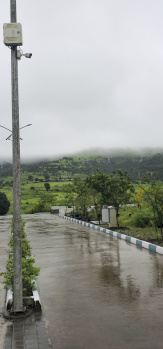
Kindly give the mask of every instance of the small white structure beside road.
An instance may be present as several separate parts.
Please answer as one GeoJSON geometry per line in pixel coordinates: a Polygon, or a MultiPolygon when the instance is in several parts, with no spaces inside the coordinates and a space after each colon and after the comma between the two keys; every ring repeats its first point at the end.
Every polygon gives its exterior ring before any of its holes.
{"type": "Polygon", "coordinates": [[[68,206],[51,206],[51,214],[61,214],[65,215],[69,213],[73,212],[73,208],[68,208],[68,206]]]}
{"type": "Polygon", "coordinates": [[[117,226],[116,211],[114,207],[112,206],[103,206],[102,211],[102,224],[108,224],[109,228],[111,227],[115,227],[117,226]]]}
{"type": "Polygon", "coordinates": [[[58,214],[59,212],[59,206],[51,206],[51,214],[58,214]]]}

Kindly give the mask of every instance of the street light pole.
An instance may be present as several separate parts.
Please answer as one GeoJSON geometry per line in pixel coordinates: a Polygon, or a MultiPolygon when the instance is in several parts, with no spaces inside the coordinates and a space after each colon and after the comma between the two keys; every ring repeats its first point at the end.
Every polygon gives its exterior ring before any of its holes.
{"type": "MultiPolygon", "coordinates": [[[[23,311],[23,301],[22,278],[22,249],[21,226],[21,202],[20,179],[20,147],[19,124],[19,108],[18,85],[18,71],[17,50],[17,46],[11,46],[11,74],[12,96],[12,134],[13,138],[12,142],[13,148],[13,229],[14,251],[14,275],[13,298],[13,311],[18,312],[23,311]]],[[[16,6],[16,0],[10,0],[10,9],[11,23],[17,23],[16,6]]]]}

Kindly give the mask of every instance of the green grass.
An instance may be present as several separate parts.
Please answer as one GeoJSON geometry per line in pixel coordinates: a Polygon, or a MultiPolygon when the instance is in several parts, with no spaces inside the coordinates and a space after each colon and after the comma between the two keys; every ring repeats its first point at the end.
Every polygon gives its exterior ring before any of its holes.
{"type": "MultiPolygon", "coordinates": [[[[73,182],[63,182],[59,181],[49,182],[50,186],[50,190],[47,192],[44,186],[44,182],[35,183],[34,181],[29,181],[28,177],[33,175],[33,179],[38,178],[44,180],[44,176],[46,172],[50,174],[50,180],[62,178],[78,178],[84,179],[88,173],[95,173],[97,168],[101,169],[102,163],[107,165],[107,170],[108,168],[107,157],[104,161],[101,156],[84,156],[80,155],[69,159],[67,158],[49,163],[41,163],[28,168],[21,168],[21,211],[23,214],[31,211],[38,203],[40,199],[45,199],[50,212],[50,206],[55,205],[68,205],[66,198],[65,187],[67,184],[73,182]],[[31,187],[35,187],[32,191],[31,187]]],[[[120,231],[131,236],[148,241],[152,241],[159,240],[161,236],[157,236],[153,227],[152,226],[143,228],[139,228],[132,226],[132,218],[139,208],[129,206],[131,207],[125,207],[119,211],[119,224],[121,227],[125,227],[125,230],[121,228],[120,231]]],[[[1,185],[0,190],[6,194],[10,202],[10,208],[8,214],[13,214],[13,205],[12,182],[13,178],[10,176],[6,177],[1,176],[0,179],[4,181],[1,185]]],[[[139,184],[134,184],[135,192],[138,193],[139,189],[139,184]]],[[[136,197],[136,193],[133,197],[133,203],[136,197]]],[[[147,208],[142,206],[142,210],[147,208]]],[[[145,187],[149,187],[147,183],[145,187]]],[[[112,165],[113,167],[113,160],[112,165]]]]}
{"type": "MultiPolygon", "coordinates": [[[[44,199],[48,202],[49,202],[49,212],[50,210],[50,206],[55,205],[66,205],[65,190],[65,185],[71,182],[50,182],[50,190],[47,192],[44,186],[44,182],[39,183],[27,182],[23,181],[21,185],[21,212],[23,213],[27,213],[38,203],[39,199],[43,198],[44,199]],[[32,190],[31,187],[35,187],[32,190]]],[[[1,187],[1,191],[5,193],[10,202],[10,208],[8,214],[12,214],[13,212],[13,191],[12,187],[8,187],[6,186],[2,188],[1,187]]]]}
{"type": "MultiPolygon", "coordinates": [[[[44,198],[50,202],[49,208],[52,205],[67,205],[65,190],[65,186],[71,182],[49,182],[50,186],[50,190],[47,192],[44,186],[44,182],[36,183],[28,180],[28,175],[33,175],[33,179],[37,177],[41,179],[45,179],[43,175],[24,171],[22,171],[21,176],[21,213],[27,213],[38,203],[39,199],[44,198]],[[32,191],[31,187],[35,187],[32,191]]],[[[8,213],[12,215],[13,209],[13,197],[12,190],[13,190],[11,185],[12,177],[8,177],[3,180],[7,184],[0,188],[0,190],[6,194],[10,202],[10,208],[8,213]]],[[[120,225],[128,225],[129,217],[129,213],[133,214],[133,209],[131,208],[127,211],[126,215],[125,210],[120,213],[120,225]]],[[[74,160],[79,163],[83,161],[82,157],[75,157],[74,160]]],[[[138,185],[134,186],[137,193],[139,189],[138,185]]],[[[80,173],[76,174],[76,178],[81,177],[80,173]]],[[[82,178],[83,176],[83,180],[85,176],[83,173],[82,178]]],[[[63,179],[63,172],[62,177],[63,179]]]]}
{"type": "Polygon", "coordinates": [[[160,233],[156,234],[155,229],[152,227],[141,228],[135,227],[128,227],[122,228],[116,229],[116,231],[126,235],[134,237],[141,240],[145,241],[161,246],[163,246],[163,242],[160,233]]]}
{"type": "MultiPolygon", "coordinates": [[[[44,199],[47,203],[47,207],[49,207],[49,213],[50,211],[50,206],[57,205],[61,206],[63,205],[67,205],[65,189],[66,185],[73,182],[49,182],[50,186],[50,190],[47,192],[44,186],[44,182],[36,183],[28,181],[24,175],[21,179],[21,213],[24,214],[29,213],[38,203],[40,199],[44,199]],[[35,189],[31,189],[32,186],[35,189]]],[[[131,207],[124,207],[119,210],[119,221],[120,229],[115,230],[127,235],[156,244],[163,246],[163,242],[161,242],[161,237],[158,232],[158,234],[156,234],[154,227],[151,226],[143,228],[134,227],[131,223],[132,221],[132,217],[140,210],[136,207],[129,206],[131,207]]],[[[10,202],[10,208],[8,214],[13,214],[13,199],[12,186],[7,185],[0,189],[0,190],[6,194],[10,202]]],[[[146,209],[142,204],[142,211],[146,209]]],[[[137,185],[136,190],[138,193],[139,188],[137,185]]],[[[5,181],[8,182],[8,177],[5,181]]]]}
{"type": "MultiPolygon", "coordinates": [[[[161,235],[158,230],[157,234],[153,225],[149,226],[148,226],[141,228],[142,227],[137,227],[132,225],[132,217],[136,214],[141,211],[141,210],[136,207],[123,207],[119,212],[119,223],[120,227],[118,230],[116,227],[116,231],[136,238],[139,239],[153,243],[157,245],[163,246],[163,243],[161,235]]],[[[142,212],[146,212],[148,210],[146,207],[142,206],[142,212]]]]}

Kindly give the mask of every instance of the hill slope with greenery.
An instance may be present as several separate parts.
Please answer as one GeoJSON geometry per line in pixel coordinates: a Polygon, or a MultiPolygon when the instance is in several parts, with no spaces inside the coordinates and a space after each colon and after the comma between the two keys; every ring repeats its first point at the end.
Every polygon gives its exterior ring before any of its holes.
{"type": "MultiPolygon", "coordinates": [[[[144,155],[142,158],[140,155],[130,154],[116,155],[112,155],[108,157],[104,155],[91,155],[68,157],[64,157],[60,159],[52,161],[37,162],[33,163],[21,164],[21,175],[22,181],[27,179],[30,176],[31,179],[37,181],[43,179],[55,181],[59,181],[62,179],[73,179],[79,177],[83,179],[89,174],[95,174],[99,170],[104,173],[108,174],[119,169],[123,171],[127,171],[130,177],[134,180],[140,180],[144,176],[152,176],[154,179],[163,181],[163,153],[156,153],[158,154],[144,155]]],[[[12,168],[11,164],[4,163],[1,167],[0,176],[0,180],[7,177],[12,177],[12,168]]]]}

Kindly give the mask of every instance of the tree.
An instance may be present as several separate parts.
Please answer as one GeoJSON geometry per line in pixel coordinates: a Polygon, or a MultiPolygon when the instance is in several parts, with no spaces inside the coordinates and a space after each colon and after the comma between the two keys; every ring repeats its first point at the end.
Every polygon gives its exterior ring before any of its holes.
{"type": "Polygon", "coordinates": [[[156,234],[159,226],[160,230],[160,231],[163,241],[163,190],[162,183],[146,177],[146,181],[148,182],[148,187],[147,187],[144,185],[142,185],[142,188],[144,192],[144,199],[152,209],[153,213],[153,218],[156,234]]]}
{"type": "Polygon", "coordinates": [[[137,203],[138,208],[141,208],[141,203],[144,191],[142,188],[139,188],[139,192],[137,194],[135,198],[137,203]]]}
{"type": "Polygon", "coordinates": [[[72,184],[69,184],[65,185],[64,189],[65,191],[65,195],[66,193],[65,197],[67,204],[67,206],[73,207],[73,217],[74,215],[75,205],[75,201],[76,195],[74,191],[74,186],[72,184]]]}
{"type": "Polygon", "coordinates": [[[8,199],[7,198],[6,194],[1,192],[0,193],[0,215],[4,215],[8,212],[10,205],[10,203],[8,199]]]}
{"type": "Polygon", "coordinates": [[[97,219],[100,221],[101,213],[101,207],[99,204],[99,199],[100,195],[97,191],[90,187],[86,181],[82,181],[81,179],[76,179],[74,183],[72,184],[67,184],[65,187],[65,193],[66,193],[65,197],[68,206],[72,206],[73,208],[73,216],[74,216],[76,210],[76,213],[82,216],[82,218],[87,218],[88,216],[88,207],[92,205],[94,205],[94,211],[95,209],[97,219]]]}
{"type": "Polygon", "coordinates": [[[86,178],[86,182],[87,184],[91,189],[96,191],[96,192],[101,194],[100,198],[100,202],[101,206],[104,205],[106,205],[108,201],[108,190],[110,186],[109,180],[109,176],[106,174],[99,171],[98,170],[98,174],[94,175],[88,175],[86,178]]]}
{"type": "Polygon", "coordinates": [[[117,223],[117,227],[119,227],[118,217],[119,215],[119,210],[120,206],[127,204],[130,202],[131,194],[134,193],[134,186],[133,186],[131,178],[128,176],[127,171],[122,172],[121,170],[116,170],[118,171],[114,171],[109,175],[108,175],[99,171],[97,175],[91,175],[87,177],[86,181],[90,187],[95,189],[95,190],[101,194],[100,201],[101,206],[104,205],[111,205],[115,207],[116,211],[117,223]]]}
{"type": "Polygon", "coordinates": [[[45,180],[49,180],[50,176],[48,172],[45,172],[44,175],[45,180]]]}
{"type": "Polygon", "coordinates": [[[51,190],[50,189],[50,184],[49,183],[45,183],[44,185],[47,191],[51,190]]]}
{"type": "Polygon", "coordinates": [[[82,179],[76,179],[73,185],[75,196],[75,211],[82,216],[82,220],[83,219],[87,218],[88,214],[87,209],[90,205],[91,203],[90,191],[88,186],[86,182],[81,180],[82,179]]]}
{"type": "Polygon", "coordinates": [[[28,180],[33,181],[33,177],[34,176],[30,175],[28,176],[28,180]]]}
{"type": "Polygon", "coordinates": [[[94,176],[91,175],[86,178],[85,182],[87,185],[89,189],[90,197],[92,202],[91,205],[94,206],[94,209],[96,213],[96,218],[99,222],[99,225],[102,215],[102,196],[100,192],[99,190],[98,192],[97,187],[95,190],[95,187],[94,176]]]}
{"type": "Polygon", "coordinates": [[[37,204],[30,210],[29,211],[29,212],[27,213],[32,214],[39,212],[48,212],[50,211],[51,197],[49,201],[48,200],[45,196],[44,198],[40,198],[37,204]]]}

